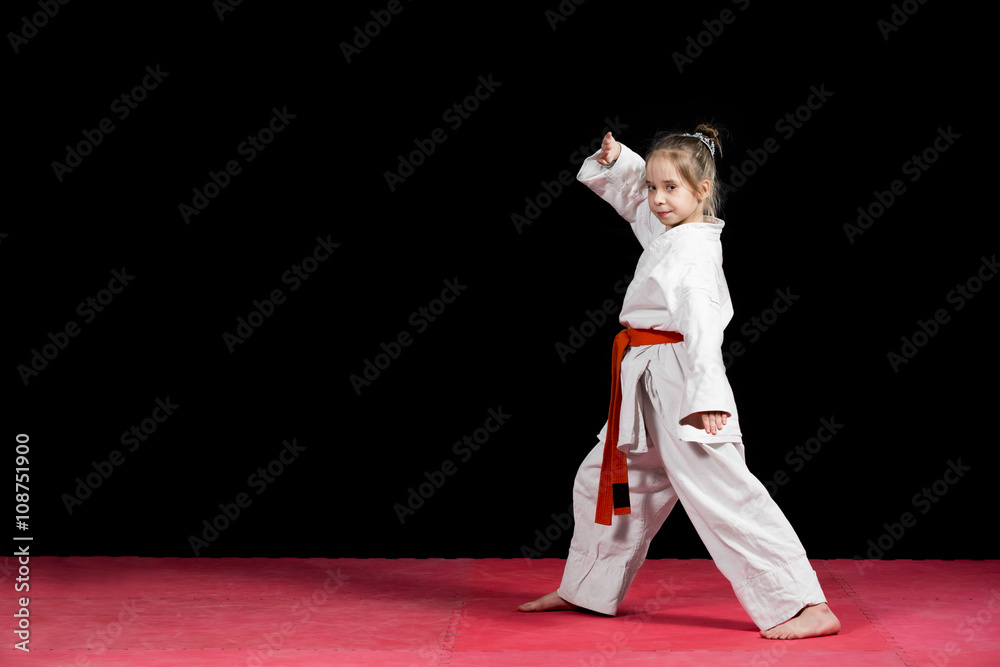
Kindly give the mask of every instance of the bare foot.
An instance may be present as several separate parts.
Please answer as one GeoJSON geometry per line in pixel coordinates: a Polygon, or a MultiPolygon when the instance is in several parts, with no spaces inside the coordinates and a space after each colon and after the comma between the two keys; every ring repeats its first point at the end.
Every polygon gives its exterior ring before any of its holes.
{"type": "Polygon", "coordinates": [[[826,603],[815,605],[807,606],[791,619],[772,628],[760,632],[761,636],[768,639],[797,639],[837,634],[842,625],[826,603]]]}
{"type": "Polygon", "coordinates": [[[558,610],[577,610],[582,608],[566,601],[559,596],[554,591],[536,600],[519,605],[517,610],[525,612],[553,611],[558,610]]]}

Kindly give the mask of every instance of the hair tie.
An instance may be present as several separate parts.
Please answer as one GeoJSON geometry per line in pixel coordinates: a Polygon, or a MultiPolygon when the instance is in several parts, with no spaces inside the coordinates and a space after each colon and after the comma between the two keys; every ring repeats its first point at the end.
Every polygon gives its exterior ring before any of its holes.
{"type": "Polygon", "coordinates": [[[689,137],[698,138],[709,150],[714,160],[715,150],[714,140],[706,136],[700,132],[693,134],[683,134],[679,136],[685,137],[689,137]]]}

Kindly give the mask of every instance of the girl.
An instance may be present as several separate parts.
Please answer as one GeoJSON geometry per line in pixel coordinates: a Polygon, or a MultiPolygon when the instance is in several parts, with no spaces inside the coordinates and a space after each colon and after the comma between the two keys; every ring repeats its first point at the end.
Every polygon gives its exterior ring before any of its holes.
{"type": "Polygon", "coordinates": [[[644,250],[624,299],[619,321],[627,328],[614,339],[612,404],[599,442],[580,466],[574,486],[575,529],[561,585],[556,591],[518,607],[523,612],[584,608],[613,616],[645,558],[649,543],[679,498],[714,561],[733,586],[739,600],[766,639],[790,639],[836,634],[840,628],[793,529],[764,487],[746,468],[737,410],[721,354],[723,331],[734,314],[722,266],[721,235],[725,222],[716,217],[721,195],[714,162],[719,133],[711,126],[699,125],[695,134],[671,134],[656,141],[644,160],[607,133],[598,152],[586,159],[576,177],[613,206],[628,221],[644,250]]]}

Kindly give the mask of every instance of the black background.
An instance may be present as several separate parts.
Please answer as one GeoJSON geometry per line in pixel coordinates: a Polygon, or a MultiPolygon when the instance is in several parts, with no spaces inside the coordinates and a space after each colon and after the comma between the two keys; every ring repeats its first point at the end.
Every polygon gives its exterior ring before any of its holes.
{"type": "MultiPolygon", "coordinates": [[[[736,312],[725,341],[745,344],[728,373],[740,408],[749,466],[763,481],[787,472],[774,494],[813,557],[997,558],[991,518],[997,458],[994,418],[996,283],[988,282],[959,310],[947,296],[997,253],[988,137],[972,117],[982,98],[980,20],[954,3],[902,3],[914,14],[887,35],[878,26],[895,12],[888,2],[846,11],[841,3],[570,4],[552,1],[532,5],[408,3],[348,58],[344,50],[386,5],[244,2],[220,15],[219,4],[68,3],[15,49],[8,34],[8,212],[0,229],[0,263],[5,291],[4,466],[12,473],[16,433],[30,435],[30,529],[36,554],[78,555],[403,557],[565,557],[570,533],[558,524],[570,505],[573,476],[606,417],[609,347],[618,327],[613,317],[563,361],[556,349],[607,299],[622,303],[616,283],[632,272],[641,247],[613,210],[575,181],[550,200],[537,197],[616,121],[620,141],[642,153],[655,132],[711,121],[727,129],[718,163],[726,180],[772,137],[779,147],[726,201],[725,264],[736,312]],[[232,353],[222,337],[276,288],[288,298],[232,353]],[[178,208],[233,159],[242,171],[187,224],[178,208]],[[898,178],[907,188],[853,243],[843,228],[898,178]],[[61,181],[52,167],[107,116],[116,127],[61,181]],[[413,341],[359,393],[349,380],[403,331],[413,341]],[[911,359],[894,369],[888,358],[940,308],[950,317],[911,359]],[[111,104],[157,66],[169,73],[125,119],[115,117],[111,104]],[[119,438],[167,398],[179,407],[133,452],[119,438]],[[340,245],[294,292],[281,276],[316,248],[318,237],[340,245]],[[88,324],[76,309],[123,269],[135,278],[88,324]],[[385,177],[438,127],[448,138],[391,189],[385,177]],[[295,116],[250,163],[237,147],[271,121],[276,108],[295,116]],[[453,444],[484,426],[490,408],[511,416],[472,456],[458,456],[453,444]],[[915,182],[902,165],[934,144],[941,128],[959,136],[915,182]],[[422,332],[409,317],[439,297],[449,279],[467,287],[422,332]],[[292,440],[305,449],[262,490],[248,481],[292,440]],[[81,329],[36,375],[21,370],[72,319],[81,329]],[[825,418],[843,426],[796,470],[785,457],[816,435],[825,418]],[[476,92],[481,77],[497,83],[456,128],[444,113],[476,92]],[[810,100],[812,86],[830,94],[792,134],[780,122],[810,100]],[[767,330],[750,331],[776,299],[776,289],[799,297],[767,330]],[[913,497],[943,478],[951,460],[970,470],[938,485],[934,504],[916,504],[913,497]],[[515,226],[528,198],[546,204],[531,225],[515,226]],[[218,516],[242,492],[252,500],[234,520],[218,516]],[[674,57],[690,39],[705,45],[680,69],[674,57]],[[124,459],[108,477],[93,474],[116,449],[124,459]],[[438,489],[427,485],[447,459],[456,469],[438,489]],[[916,519],[902,534],[888,532],[906,511],[916,519]],[[67,501],[89,477],[96,482],[81,502],[67,501]],[[713,24],[727,8],[735,19],[713,24]]],[[[708,555],[679,509],[650,548],[650,557],[702,557],[708,555]]],[[[17,1],[4,12],[5,33],[20,33],[40,5],[17,1]]]]}

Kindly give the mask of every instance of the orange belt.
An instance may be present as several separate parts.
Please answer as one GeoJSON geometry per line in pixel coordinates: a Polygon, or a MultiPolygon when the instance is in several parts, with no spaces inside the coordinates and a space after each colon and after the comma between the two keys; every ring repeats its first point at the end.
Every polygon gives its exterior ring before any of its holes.
{"type": "Polygon", "coordinates": [[[612,377],[611,398],[597,503],[596,524],[611,525],[612,511],[614,515],[630,514],[626,453],[617,448],[619,432],[619,422],[622,398],[621,381],[621,363],[628,347],[679,342],[684,340],[681,333],[629,328],[619,332],[614,339],[612,358],[612,377]]]}

